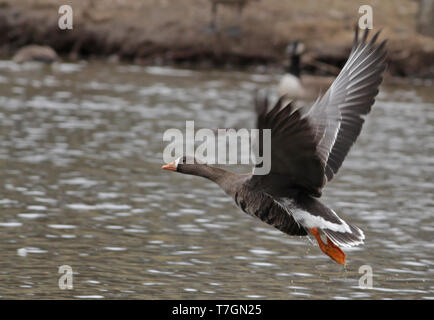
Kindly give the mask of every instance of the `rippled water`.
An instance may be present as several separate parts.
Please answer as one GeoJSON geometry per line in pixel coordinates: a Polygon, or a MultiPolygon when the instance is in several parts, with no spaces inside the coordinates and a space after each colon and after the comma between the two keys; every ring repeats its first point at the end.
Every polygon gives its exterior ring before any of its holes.
{"type": "Polygon", "coordinates": [[[252,73],[181,70],[177,69],[96,63],[58,64],[51,67],[35,65],[19,65],[0,60],[0,298],[184,298],[188,299],[241,298],[287,299],[310,298],[344,299],[349,298],[434,298],[434,200],[434,112],[432,87],[384,86],[360,137],[337,177],[326,187],[324,201],[343,217],[362,228],[367,238],[364,246],[347,250],[348,265],[345,269],[331,261],[308,238],[290,237],[242,213],[216,185],[204,179],[162,171],[163,131],[173,127],[184,130],[185,120],[195,120],[196,127],[249,127],[253,126],[252,91],[258,86],[272,86],[279,77],[252,73]],[[59,290],[60,265],[70,265],[73,271],[73,290],[59,290]],[[369,264],[373,271],[373,289],[359,288],[359,267],[369,264]]]}

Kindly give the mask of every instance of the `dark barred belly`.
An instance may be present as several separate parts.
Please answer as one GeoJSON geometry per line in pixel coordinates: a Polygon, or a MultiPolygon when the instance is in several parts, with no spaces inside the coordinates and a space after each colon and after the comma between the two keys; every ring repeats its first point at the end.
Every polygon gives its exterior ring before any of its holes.
{"type": "Polygon", "coordinates": [[[262,194],[252,195],[251,194],[245,199],[237,193],[235,195],[235,203],[242,211],[250,215],[258,218],[262,221],[272,226],[289,235],[298,235],[302,236],[307,234],[303,227],[299,226],[295,221],[292,216],[288,213],[276,203],[275,203],[271,197],[262,194]]]}

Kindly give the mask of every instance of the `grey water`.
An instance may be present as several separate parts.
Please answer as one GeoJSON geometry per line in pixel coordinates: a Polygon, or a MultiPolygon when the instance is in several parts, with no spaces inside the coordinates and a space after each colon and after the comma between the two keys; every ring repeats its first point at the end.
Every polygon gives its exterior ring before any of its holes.
{"type": "Polygon", "coordinates": [[[365,245],[347,250],[347,265],[344,269],[325,256],[314,242],[302,237],[290,237],[238,210],[229,198],[213,183],[204,179],[161,170],[164,130],[171,128],[185,129],[185,120],[194,120],[197,128],[253,127],[252,91],[259,87],[274,88],[280,76],[257,72],[205,71],[96,62],[63,63],[47,66],[0,61],[0,298],[8,299],[178,299],[434,299],[434,92],[431,85],[384,85],[360,136],[337,176],[325,187],[323,200],[341,216],[365,231],[365,245]],[[66,265],[72,268],[72,289],[61,289],[59,267],[66,265]],[[372,269],[372,287],[367,288],[363,270],[372,269]]]}

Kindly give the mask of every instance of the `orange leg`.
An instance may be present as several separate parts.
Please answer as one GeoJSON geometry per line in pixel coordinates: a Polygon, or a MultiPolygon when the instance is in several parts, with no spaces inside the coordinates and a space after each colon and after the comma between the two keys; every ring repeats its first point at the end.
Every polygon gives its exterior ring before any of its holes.
{"type": "Polygon", "coordinates": [[[313,228],[308,231],[314,235],[318,243],[321,250],[332,259],[338,263],[344,265],[346,264],[345,259],[346,256],[344,252],[338,247],[327,237],[327,244],[323,242],[320,236],[318,228],[313,228]]]}

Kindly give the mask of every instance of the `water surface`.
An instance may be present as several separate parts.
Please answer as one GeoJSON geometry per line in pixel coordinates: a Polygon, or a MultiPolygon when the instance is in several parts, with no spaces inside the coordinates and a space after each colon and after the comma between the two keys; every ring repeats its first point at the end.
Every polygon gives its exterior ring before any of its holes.
{"type": "Polygon", "coordinates": [[[19,65],[0,60],[0,298],[68,298],[215,299],[219,298],[308,299],[390,299],[434,299],[434,195],[434,94],[430,86],[384,86],[360,137],[337,176],[325,189],[323,200],[339,214],[364,230],[366,235],[366,245],[347,250],[347,268],[343,268],[321,253],[316,244],[306,238],[290,237],[240,211],[216,185],[204,179],[162,171],[163,132],[170,127],[184,129],[186,120],[195,120],[196,127],[251,127],[254,122],[252,91],[257,87],[273,87],[279,77],[257,73],[184,70],[179,69],[98,63],[62,63],[49,67],[37,65],[19,65]],[[58,267],[67,264],[73,269],[73,290],[60,290],[58,267]],[[373,289],[359,288],[359,267],[369,265],[373,271],[373,289]]]}

